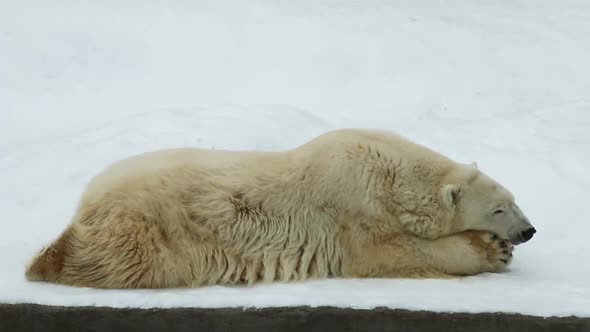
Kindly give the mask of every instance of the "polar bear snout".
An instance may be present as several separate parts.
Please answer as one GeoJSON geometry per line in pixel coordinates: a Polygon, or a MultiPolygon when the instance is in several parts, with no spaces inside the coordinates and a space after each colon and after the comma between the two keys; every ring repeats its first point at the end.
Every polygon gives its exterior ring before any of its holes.
{"type": "Polygon", "coordinates": [[[524,243],[528,241],[533,237],[536,232],[535,228],[531,226],[510,239],[511,243],[515,245],[516,245],[524,243]]]}
{"type": "Polygon", "coordinates": [[[522,240],[521,243],[523,243],[529,241],[533,236],[536,232],[536,228],[532,227],[528,229],[522,232],[521,232],[520,236],[522,240]]]}
{"type": "Polygon", "coordinates": [[[537,231],[528,219],[516,204],[513,204],[512,211],[507,219],[505,224],[510,224],[507,238],[515,245],[521,244],[531,240],[531,239],[537,231]]]}

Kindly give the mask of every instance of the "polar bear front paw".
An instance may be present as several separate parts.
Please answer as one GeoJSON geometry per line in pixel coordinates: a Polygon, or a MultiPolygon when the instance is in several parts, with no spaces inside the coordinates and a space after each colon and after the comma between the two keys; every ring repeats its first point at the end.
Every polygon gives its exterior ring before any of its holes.
{"type": "Polygon", "coordinates": [[[507,265],[511,263],[513,254],[514,246],[509,240],[499,238],[496,234],[486,234],[489,238],[489,244],[492,248],[492,250],[488,250],[488,254],[487,259],[492,264],[494,272],[505,269],[507,265]]]}
{"type": "Polygon", "coordinates": [[[471,245],[481,258],[481,265],[483,272],[499,272],[505,270],[506,266],[512,261],[512,254],[514,247],[512,243],[508,240],[499,238],[496,234],[488,232],[469,232],[468,236],[471,245]]]}

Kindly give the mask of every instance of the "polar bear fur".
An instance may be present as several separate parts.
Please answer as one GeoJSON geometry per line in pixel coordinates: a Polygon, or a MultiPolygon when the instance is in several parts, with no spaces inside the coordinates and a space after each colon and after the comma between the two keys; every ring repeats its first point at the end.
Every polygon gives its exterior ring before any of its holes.
{"type": "Polygon", "coordinates": [[[518,242],[518,234],[532,227],[518,208],[509,192],[473,166],[455,162],[431,150],[389,133],[351,129],[329,132],[295,149],[284,152],[243,152],[191,149],[166,150],[148,153],[117,162],[89,183],[71,223],[58,239],[40,252],[27,268],[26,275],[29,280],[43,280],[62,284],[101,288],[139,288],[194,287],[205,285],[284,281],[331,277],[447,277],[502,270],[511,259],[512,242],[518,242]],[[505,210],[505,216],[496,216],[499,207],[505,210]]]}

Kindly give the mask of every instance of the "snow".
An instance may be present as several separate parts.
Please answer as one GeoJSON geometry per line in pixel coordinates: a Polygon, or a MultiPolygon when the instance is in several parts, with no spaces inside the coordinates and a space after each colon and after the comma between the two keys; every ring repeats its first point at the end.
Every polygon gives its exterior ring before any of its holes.
{"type": "Polygon", "coordinates": [[[587,189],[590,185],[590,65],[590,1],[511,0],[489,1],[364,0],[238,1],[129,1],[7,1],[0,3],[0,204],[2,231],[0,235],[0,302],[129,307],[192,307],[328,305],[362,308],[384,307],[457,312],[514,312],[542,316],[590,316],[590,251],[587,189]],[[28,282],[23,278],[24,266],[40,247],[55,238],[68,223],[86,181],[115,160],[143,151],[180,146],[238,149],[277,150],[292,148],[327,130],[344,127],[380,128],[395,131],[463,162],[477,161],[481,169],[511,189],[538,232],[532,241],[516,248],[514,262],[508,272],[450,280],[325,280],[287,284],[258,285],[252,288],[220,286],[196,289],[112,291],[75,288],[28,282]]]}

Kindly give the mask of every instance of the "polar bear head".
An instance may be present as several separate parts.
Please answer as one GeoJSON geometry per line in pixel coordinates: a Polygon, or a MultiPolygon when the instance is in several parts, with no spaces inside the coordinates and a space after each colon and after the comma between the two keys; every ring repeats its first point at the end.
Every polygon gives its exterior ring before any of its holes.
{"type": "Polygon", "coordinates": [[[441,187],[441,199],[448,209],[454,212],[454,224],[465,230],[479,230],[492,232],[503,238],[510,240],[514,244],[520,244],[531,239],[536,230],[515,202],[514,197],[508,190],[477,169],[476,165],[462,165],[441,187]]]}

